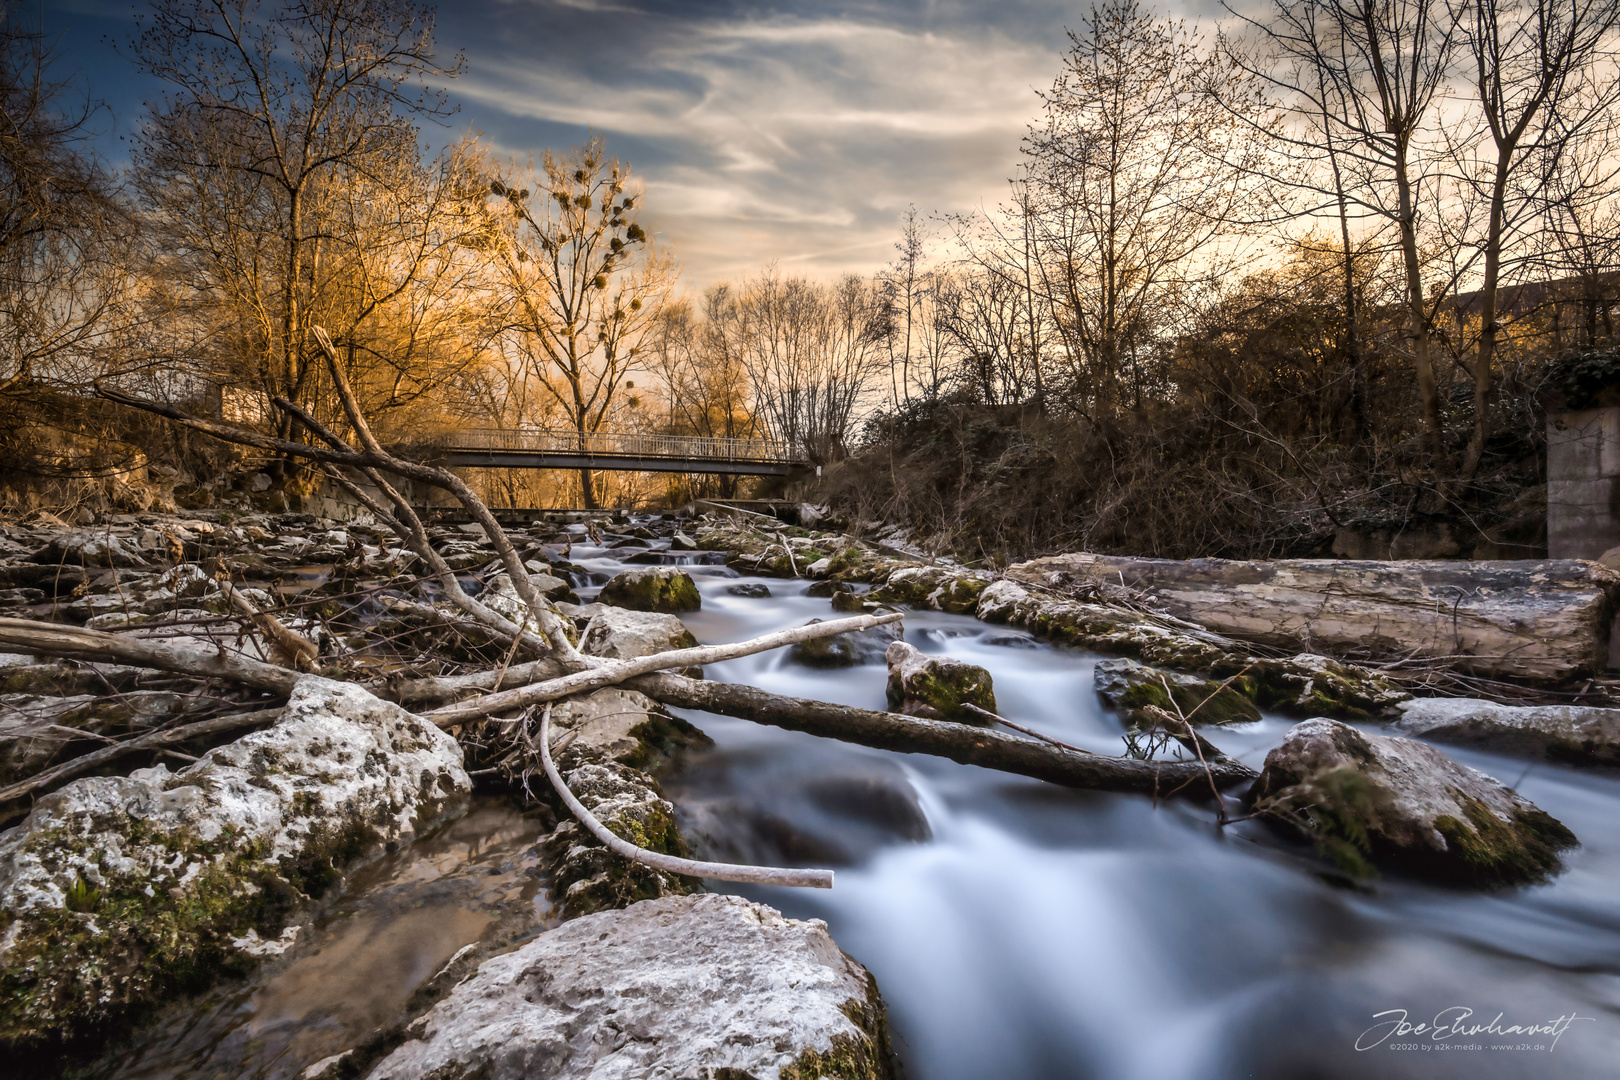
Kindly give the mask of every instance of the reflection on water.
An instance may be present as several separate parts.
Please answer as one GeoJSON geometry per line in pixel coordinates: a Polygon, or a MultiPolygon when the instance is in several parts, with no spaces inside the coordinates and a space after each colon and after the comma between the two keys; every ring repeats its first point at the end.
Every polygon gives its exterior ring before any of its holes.
{"type": "Polygon", "coordinates": [[[117,1078],[225,1077],[276,1080],[298,1077],[309,1065],[357,1046],[376,1029],[400,1020],[413,993],[464,948],[503,930],[523,936],[554,924],[535,870],[538,821],[514,808],[504,797],[476,797],[470,812],[400,852],[355,872],[338,904],[307,927],[289,954],[262,967],[249,982],[222,987],[196,1001],[181,1003],[140,1034],[137,1044],[109,1056],[92,1075],[117,1078]]]}

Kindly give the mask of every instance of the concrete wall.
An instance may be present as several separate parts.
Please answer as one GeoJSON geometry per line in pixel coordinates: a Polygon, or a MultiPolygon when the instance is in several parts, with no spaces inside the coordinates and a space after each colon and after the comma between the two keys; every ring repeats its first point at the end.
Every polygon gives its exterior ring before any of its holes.
{"type": "Polygon", "coordinates": [[[1548,557],[1554,559],[1572,558],[1595,559],[1620,544],[1620,406],[1551,414],[1548,421],[1547,444],[1548,480],[1548,557]]]}

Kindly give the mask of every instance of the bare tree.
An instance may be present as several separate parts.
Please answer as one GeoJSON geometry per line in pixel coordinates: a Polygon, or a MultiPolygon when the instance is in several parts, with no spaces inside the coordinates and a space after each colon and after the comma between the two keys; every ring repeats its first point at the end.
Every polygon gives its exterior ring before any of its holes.
{"type": "Polygon", "coordinates": [[[755,412],[776,437],[805,452],[817,465],[830,462],[843,452],[857,409],[884,368],[883,340],[887,330],[881,297],[870,283],[851,274],[830,285],[818,285],[803,277],[783,278],[774,265],[746,284],[730,316],[753,391],[755,412]]]}
{"type": "Polygon", "coordinates": [[[1477,471],[1488,435],[1493,383],[1492,369],[1500,333],[1498,294],[1506,243],[1537,206],[1533,170],[1554,167],[1571,143],[1594,136],[1596,127],[1613,124],[1612,110],[1620,101],[1620,84],[1613,71],[1618,54],[1612,37],[1620,18],[1620,4],[1612,0],[1471,0],[1466,7],[1466,41],[1472,57],[1471,79],[1477,108],[1487,133],[1483,153],[1463,161],[1465,181],[1478,190],[1486,202],[1487,224],[1479,245],[1484,277],[1479,294],[1480,331],[1475,362],[1474,424],[1461,472],[1466,480],[1477,471]],[[1522,180],[1532,181],[1528,192],[1522,180]]]}
{"type": "Polygon", "coordinates": [[[1252,183],[1257,150],[1248,128],[1210,101],[1210,86],[1229,77],[1219,61],[1183,23],[1156,19],[1135,0],[1111,0],[1092,8],[1081,31],[1070,31],[1071,48],[1053,88],[1043,95],[1044,118],[1025,140],[1028,193],[1023,205],[1033,219],[1045,287],[1059,305],[1058,326],[1075,369],[1077,397],[1098,409],[1113,408],[1128,393],[1141,395],[1141,364],[1156,328],[1164,323],[1186,292],[1219,276],[1214,257],[1252,183]]]}
{"type": "MultiPolygon", "coordinates": [[[[493,249],[503,274],[505,337],[536,384],[558,404],[581,439],[602,429],[613,414],[620,386],[656,325],[658,309],[674,278],[673,263],[654,249],[638,221],[639,197],[627,166],[607,157],[603,140],[598,137],[565,155],[545,154],[540,168],[494,181],[493,249]]],[[[600,505],[590,469],[579,470],[584,506],[600,505]]]]}
{"type": "Polygon", "coordinates": [[[91,104],[70,101],[70,87],[50,77],[50,55],[41,37],[18,26],[19,4],[12,0],[0,7],[0,397],[19,398],[41,391],[79,388],[120,366],[113,351],[132,312],[136,289],[133,222],[116,197],[112,180],[89,151],[91,104]]]}
{"type": "Polygon", "coordinates": [[[1438,183],[1439,156],[1423,137],[1435,135],[1439,99],[1448,85],[1456,53],[1463,40],[1460,11],[1441,0],[1276,0],[1264,19],[1227,8],[1256,33],[1263,45],[1256,56],[1231,47],[1226,52],[1238,67],[1268,82],[1293,108],[1303,128],[1270,128],[1270,138],[1307,160],[1328,162],[1332,182],[1317,185],[1307,177],[1296,183],[1386,220],[1397,228],[1405,272],[1407,319],[1420,404],[1433,460],[1442,468],[1449,462],[1440,417],[1429,298],[1424,287],[1419,215],[1430,185],[1438,183]]]}
{"type": "MultiPolygon", "coordinates": [[[[442,66],[435,55],[431,14],[405,0],[297,0],[272,6],[259,0],[157,0],[128,49],[139,69],[167,84],[164,98],[150,107],[134,148],[140,191],[171,252],[170,269],[185,298],[211,322],[208,338],[223,345],[220,375],[246,381],[266,401],[278,395],[298,404],[310,400],[321,364],[308,329],[323,317],[320,287],[331,280],[331,262],[354,253],[337,224],[347,197],[364,188],[368,199],[397,178],[396,163],[419,157],[414,116],[441,117],[449,112],[443,92],[426,88],[425,79],[459,75],[460,59],[442,66]],[[249,370],[240,370],[238,357],[251,357],[249,370]]],[[[264,406],[283,434],[293,433],[289,420],[264,406]]]]}

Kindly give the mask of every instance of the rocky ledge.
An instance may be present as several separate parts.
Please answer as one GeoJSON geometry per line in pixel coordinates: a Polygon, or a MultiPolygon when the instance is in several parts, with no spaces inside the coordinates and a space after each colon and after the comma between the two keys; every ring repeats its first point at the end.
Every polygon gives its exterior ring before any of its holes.
{"type": "Polygon", "coordinates": [[[1401,733],[1444,742],[1471,745],[1498,752],[1584,765],[1620,766],[1620,709],[1566,705],[1534,706],[1509,706],[1479,699],[1437,698],[1408,701],[1400,706],[1402,716],[1392,726],[1401,733]]]}
{"type": "Polygon", "coordinates": [[[335,884],[348,865],[380,849],[392,849],[459,808],[471,785],[456,741],[421,719],[356,687],[311,676],[301,679],[277,724],[210,752],[176,774],[161,765],[128,776],[80,779],[41,799],[22,824],[0,835],[0,1047],[20,1056],[105,1030],[165,995],[195,987],[280,951],[290,939],[282,931],[300,907],[335,884]]]}
{"type": "Polygon", "coordinates": [[[629,1077],[716,1077],[795,1080],[834,1075],[842,1080],[874,1080],[891,1077],[879,997],[871,975],[836,947],[823,922],[788,920],[769,907],[731,896],[707,894],[656,899],[575,919],[511,953],[490,960],[408,1030],[411,1036],[370,1073],[372,1080],[506,1080],[629,1077]]]}

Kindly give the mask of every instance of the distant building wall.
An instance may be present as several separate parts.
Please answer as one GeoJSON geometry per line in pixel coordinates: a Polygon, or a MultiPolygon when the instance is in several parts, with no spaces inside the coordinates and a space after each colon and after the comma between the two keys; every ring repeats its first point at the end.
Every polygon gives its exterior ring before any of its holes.
{"type": "Polygon", "coordinates": [[[1548,556],[1553,559],[1568,558],[1595,559],[1620,544],[1620,407],[1610,406],[1549,414],[1547,437],[1548,500],[1548,556]]]}

